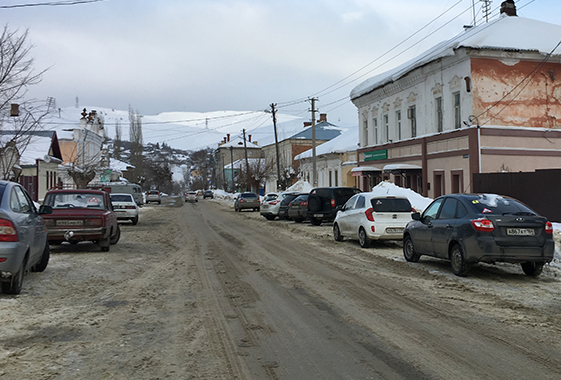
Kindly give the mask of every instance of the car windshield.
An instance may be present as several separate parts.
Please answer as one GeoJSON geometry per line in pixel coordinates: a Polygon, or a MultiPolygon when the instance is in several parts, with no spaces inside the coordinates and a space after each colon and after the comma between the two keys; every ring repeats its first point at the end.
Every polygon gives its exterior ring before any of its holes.
{"type": "Polygon", "coordinates": [[[114,202],[133,202],[132,196],[123,194],[114,194],[116,195],[111,195],[111,201],[114,202]]]}
{"type": "Polygon", "coordinates": [[[96,193],[70,193],[66,192],[64,193],[57,193],[46,195],[45,204],[53,207],[53,209],[85,208],[105,209],[103,195],[96,193]]]}
{"type": "Polygon", "coordinates": [[[276,194],[268,194],[265,199],[265,201],[272,201],[277,199],[278,197],[278,195],[276,194]]]}
{"type": "Polygon", "coordinates": [[[480,214],[493,214],[504,215],[508,214],[521,215],[535,215],[535,212],[524,205],[512,199],[493,194],[485,194],[481,195],[471,196],[467,199],[480,214]]]}
{"type": "Polygon", "coordinates": [[[257,198],[256,194],[250,193],[242,193],[241,196],[241,198],[257,198]]]}
{"type": "Polygon", "coordinates": [[[408,199],[394,198],[375,198],[371,200],[372,207],[375,212],[411,212],[412,208],[410,203],[408,199]]]}

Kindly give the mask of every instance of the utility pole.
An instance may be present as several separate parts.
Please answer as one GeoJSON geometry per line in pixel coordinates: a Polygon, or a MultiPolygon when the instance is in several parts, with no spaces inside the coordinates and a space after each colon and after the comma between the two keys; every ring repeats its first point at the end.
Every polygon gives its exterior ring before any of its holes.
{"type": "Polygon", "coordinates": [[[230,148],[231,163],[230,161],[231,175],[231,190],[233,193],[235,189],[234,180],[234,171],[233,162],[234,164],[233,155],[233,148],[230,144],[229,150],[230,148]]]}
{"type": "Polygon", "coordinates": [[[271,105],[273,123],[274,129],[275,141],[276,155],[277,177],[277,190],[283,189],[284,191],[284,183],[285,182],[281,181],[279,153],[278,137],[277,133],[276,116],[276,112],[275,105],[273,102],[271,105]]]}
{"type": "Polygon", "coordinates": [[[315,103],[317,100],[317,98],[310,98],[311,102],[312,124],[312,161],[313,165],[312,172],[312,185],[317,188],[318,183],[317,179],[317,175],[316,152],[316,137],[315,118],[315,114],[317,111],[315,108],[315,103]]]}
{"type": "Polygon", "coordinates": [[[249,165],[247,149],[246,138],[246,132],[244,128],[243,130],[244,149],[245,155],[246,171],[245,175],[246,179],[246,191],[250,191],[252,190],[248,188],[249,182],[249,165]]]}

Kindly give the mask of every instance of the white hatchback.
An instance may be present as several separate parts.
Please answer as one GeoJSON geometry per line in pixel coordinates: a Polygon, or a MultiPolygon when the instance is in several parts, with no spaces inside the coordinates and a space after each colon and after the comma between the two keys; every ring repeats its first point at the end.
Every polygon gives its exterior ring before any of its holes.
{"type": "Polygon", "coordinates": [[[399,196],[382,196],[378,193],[370,193],[366,192],[357,194],[350,198],[338,212],[333,225],[333,233],[335,241],[342,241],[344,237],[358,240],[361,247],[365,248],[369,246],[372,240],[401,240],[403,236],[403,232],[407,223],[412,220],[411,215],[413,211],[411,204],[407,197],[399,196]]]}
{"type": "Polygon", "coordinates": [[[134,226],[138,223],[139,208],[131,194],[121,193],[110,193],[111,201],[113,206],[113,210],[118,220],[130,220],[134,226]]]}

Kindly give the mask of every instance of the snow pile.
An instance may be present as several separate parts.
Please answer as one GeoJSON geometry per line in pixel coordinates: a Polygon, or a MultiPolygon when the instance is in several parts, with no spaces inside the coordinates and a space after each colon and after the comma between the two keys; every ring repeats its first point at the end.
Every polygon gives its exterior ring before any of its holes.
{"type": "Polygon", "coordinates": [[[385,181],[380,183],[373,188],[371,192],[377,195],[382,195],[403,196],[407,197],[410,202],[412,206],[416,211],[421,212],[433,201],[433,199],[421,196],[421,195],[410,189],[400,187],[388,181],[385,181]]]}
{"type": "Polygon", "coordinates": [[[301,180],[299,180],[293,185],[289,187],[286,191],[296,191],[304,193],[309,193],[313,188],[313,187],[309,182],[301,180]]]}

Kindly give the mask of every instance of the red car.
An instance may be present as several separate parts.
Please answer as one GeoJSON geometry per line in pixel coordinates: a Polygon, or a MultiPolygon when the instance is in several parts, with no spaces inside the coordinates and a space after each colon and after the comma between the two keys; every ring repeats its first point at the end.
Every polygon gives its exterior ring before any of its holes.
{"type": "Polygon", "coordinates": [[[117,243],[120,237],[120,230],[116,216],[113,211],[109,193],[99,190],[52,190],[45,195],[44,205],[52,206],[52,214],[44,215],[43,218],[47,228],[49,244],[54,245],[60,244],[64,241],[75,244],[81,241],[91,241],[99,244],[102,251],[109,251],[110,245],[117,243]]]}

